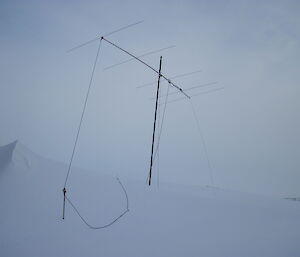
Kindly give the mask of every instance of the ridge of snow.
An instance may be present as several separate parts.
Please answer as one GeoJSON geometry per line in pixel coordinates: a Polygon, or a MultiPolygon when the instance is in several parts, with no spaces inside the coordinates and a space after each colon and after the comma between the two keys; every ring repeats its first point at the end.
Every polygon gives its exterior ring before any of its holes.
{"type": "Polygon", "coordinates": [[[29,149],[17,140],[13,141],[13,142],[6,145],[0,147],[0,168],[2,165],[2,169],[5,166],[9,165],[10,163],[19,164],[24,163],[28,169],[30,166],[30,157],[32,153],[29,149]]]}
{"type": "Polygon", "coordinates": [[[12,161],[12,156],[15,149],[18,141],[17,140],[9,144],[2,146],[0,146],[0,167],[2,167],[2,168],[7,165],[12,161]]]}

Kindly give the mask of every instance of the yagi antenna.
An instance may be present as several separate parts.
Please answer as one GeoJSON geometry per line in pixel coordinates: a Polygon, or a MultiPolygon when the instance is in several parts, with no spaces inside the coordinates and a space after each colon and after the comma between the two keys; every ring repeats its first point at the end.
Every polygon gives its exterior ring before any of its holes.
{"type": "Polygon", "coordinates": [[[182,88],[181,88],[164,75],[159,72],[159,71],[136,56],[132,54],[126,50],[122,48],[114,43],[103,37],[101,37],[101,40],[103,40],[116,48],[127,54],[139,62],[143,64],[157,74],[162,78],[166,80],[169,84],[181,92],[185,97],[190,98],[190,96],[185,93],[182,88]]]}
{"type": "MultiPolygon", "coordinates": [[[[104,35],[102,35],[106,37],[121,31],[134,26],[140,24],[144,22],[143,20],[136,22],[122,27],[106,34],[104,35]]],[[[76,46],[66,51],[68,52],[68,53],[78,49],[79,48],[80,48],[87,45],[100,39],[101,39],[102,36],[98,36],[99,37],[97,37],[86,42],[76,46]]]]}

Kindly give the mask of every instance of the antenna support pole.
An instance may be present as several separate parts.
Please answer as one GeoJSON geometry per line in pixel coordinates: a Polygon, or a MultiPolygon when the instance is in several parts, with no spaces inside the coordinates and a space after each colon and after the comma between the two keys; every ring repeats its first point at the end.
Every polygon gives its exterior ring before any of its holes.
{"type": "Polygon", "coordinates": [[[151,157],[150,163],[149,180],[149,187],[151,184],[152,169],[153,163],[153,155],[154,149],[155,133],[156,127],[157,111],[159,95],[160,79],[162,75],[161,75],[162,57],[161,55],[160,60],[160,62],[158,76],[157,88],[156,99],[155,111],[154,120],[153,133],[152,140],[151,157]]]}

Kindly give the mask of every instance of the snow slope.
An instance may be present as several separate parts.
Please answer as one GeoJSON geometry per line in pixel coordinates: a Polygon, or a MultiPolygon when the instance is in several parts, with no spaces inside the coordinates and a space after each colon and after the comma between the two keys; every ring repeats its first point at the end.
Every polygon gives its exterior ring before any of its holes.
{"type": "MultiPolygon", "coordinates": [[[[185,187],[177,185],[162,185],[160,189],[147,187],[141,182],[121,180],[127,191],[129,198],[129,212],[115,224],[103,230],[92,230],[86,227],[68,203],[66,207],[66,219],[62,221],[62,189],[67,169],[66,165],[46,159],[34,153],[18,142],[0,147],[0,257],[22,256],[27,257],[69,257],[118,256],[122,257],[147,256],[169,256],[246,257],[295,257],[300,256],[300,206],[299,202],[270,198],[206,187],[185,187]]],[[[126,199],[116,179],[99,173],[73,169],[67,185],[68,195],[92,225],[99,226],[106,224],[123,212],[126,207],[126,199]]]]}

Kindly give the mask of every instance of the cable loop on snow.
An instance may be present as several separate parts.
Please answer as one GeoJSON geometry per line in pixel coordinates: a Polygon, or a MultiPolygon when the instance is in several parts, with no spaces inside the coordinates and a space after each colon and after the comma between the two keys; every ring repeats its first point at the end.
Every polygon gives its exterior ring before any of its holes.
{"type": "Polygon", "coordinates": [[[121,182],[119,178],[116,178],[122,189],[126,198],[126,210],[124,211],[117,217],[107,224],[102,226],[94,226],[87,222],[87,221],[82,215],[79,211],[78,209],[72,201],[65,195],[65,198],[77,214],[80,218],[85,224],[85,225],[91,229],[103,229],[108,227],[112,225],[120,219],[128,212],[129,212],[129,199],[125,188],[121,182]]]}

